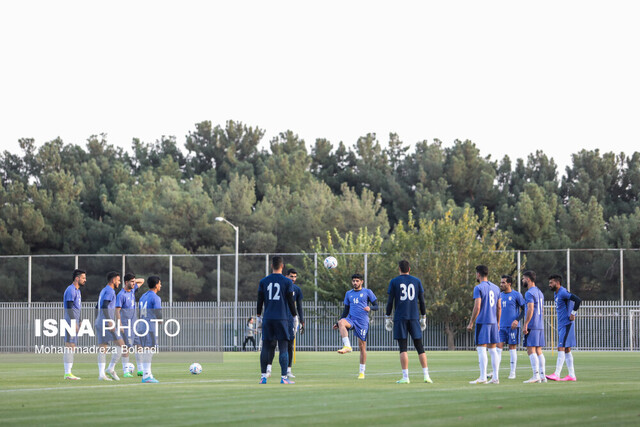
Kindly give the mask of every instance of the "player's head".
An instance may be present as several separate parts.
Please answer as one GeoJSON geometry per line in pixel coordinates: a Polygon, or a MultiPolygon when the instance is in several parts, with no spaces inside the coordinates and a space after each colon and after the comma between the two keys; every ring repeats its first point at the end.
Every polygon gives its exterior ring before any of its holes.
{"type": "Polygon", "coordinates": [[[79,284],[80,286],[84,286],[86,282],[86,272],[82,270],[76,268],[73,272],[72,277],[72,281],[75,283],[79,284]]]}
{"type": "Polygon", "coordinates": [[[120,284],[120,273],[119,273],[115,271],[110,271],[109,273],[108,271],[106,278],[108,286],[109,285],[113,285],[114,288],[118,288],[120,284]]]}
{"type": "Polygon", "coordinates": [[[525,270],[522,274],[523,276],[523,280],[522,278],[523,284],[524,284],[528,287],[535,286],[536,274],[533,270],[525,270]]]}
{"type": "Polygon", "coordinates": [[[476,271],[476,278],[478,282],[481,282],[487,279],[489,272],[488,267],[485,265],[477,265],[475,269],[476,271]]]}
{"type": "Polygon", "coordinates": [[[553,274],[548,277],[549,282],[549,286],[552,291],[557,292],[562,285],[562,276],[557,274],[553,274]]]}
{"type": "Polygon", "coordinates": [[[149,276],[147,280],[147,282],[149,289],[154,290],[156,293],[160,291],[161,287],[161,280],[159,276],[149,276]]]}
{"type": "Polygon", "coordinates": [[[291,268],[287,270],[286,276],[295,283],[295,282],[297,278],[297,272],[295,269],[291,268]]]}
{"type": "Polygon", "coordinates": [[[500,285],[500,289],[503,291],[507,292],[511,290],[513,281],[512,276],[508,275],[503,275],[501,276],[500,285]]]}
{"type": "Polygon", "coordinates": [[[124,288],[127,290],[133,289],[135,282],[136,276],[132,273],[126,273],[124,277],[124,288]]]}
{"type": "Polygon", "coordinates": [[[400,260],[398,264],[400,273],[403,274],[408,274],[410,271],[410,265],[408,261],[406,260],[400,260]]]}
{"type": "Polygon", "coordinates": [[[281,272],[283,268],[284,264],[284,262],[283,257],[279,256],[276,256],[272,257],[271,265],[274,272],[281,272]]]}
{"type": "Polygon", "coordinates": [[[357,291],[361,289],[363,284],[363,277],[360,273],[356,273],[352,275],[352,285],[353,289],[357,291]]]}

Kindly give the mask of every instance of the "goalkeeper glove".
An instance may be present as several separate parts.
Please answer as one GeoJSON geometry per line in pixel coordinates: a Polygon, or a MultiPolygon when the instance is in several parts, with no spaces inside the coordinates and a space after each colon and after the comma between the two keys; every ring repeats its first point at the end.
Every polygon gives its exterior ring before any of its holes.
{"type": "Polygon", "coordinates": [[[386,316],[385,319],[385,329],[388,331],[392,331],[393,329],[393,321],[390,316],[386,316]]]}
{"type": "Polygon", "coordinates": [[[424,331],[426,328],[426,314],[425,316],[421,316],[420,321],[420,327],[421,331],[424,331]]]}
{"type": "Polygon", "coordinates": [[[293,327],[294,333],[298,331],[297,330],[299,325],[299,318],[296,314],[293,319],[293,327]]]}
{"type": "Polygon", "coordinates": [[[303,333],[304,335],[305,327],[304,323],[301,323],[300,326],[300,332],[301,336],[303,333]]]}
{"type": "Polygon", "coordinates": [[[262,316],[258,316],[256,319],[256,327],[259,332],[262,328],[262,316]]]}

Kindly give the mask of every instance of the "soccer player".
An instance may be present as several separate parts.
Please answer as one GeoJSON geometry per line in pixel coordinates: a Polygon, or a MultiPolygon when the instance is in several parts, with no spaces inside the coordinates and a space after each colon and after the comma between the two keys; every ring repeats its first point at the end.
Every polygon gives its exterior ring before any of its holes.
{"type": "Polygon", "coordinates": [[[546,376],[547,379],[558,381],[576,381],[571,348],[576,345],[575,326],[575,318],[578,309],[581,303],[581,299],[575,295],[567,291],[562,285],[562,276],[558,275],[551,275],[549,278],[549,286],[554,292],[554,298],[556,306],[557,318],[558,340],[558,355],[555,373],[551,375],[546,376]],[[568,375],[563,378],[559,378],[565,361],[568,369],[568,375]]]}
{"type": "Polygon", "coordinates": [[[510,372],[508,379],[516,379],[517,356],[517,352],[516,348],[520,338],[520,323],[524,316],[524,310],[525,302],[520,292],[512,289],[513,278],[509,275],[502,275],[500,285],[501,292],[499,296],[498,302],[501,308],[499,337],[498,350],[498,363],[499,365],[502,357],[503,344],[507,342],[510,356],[510,372]]]}
{"type": "Polygon", "coordinates": [[[153,353],[157,350],[158,341],[157,330],[162,320],[162,308],[161,299],[158,294],[162,287],[162,283],[159,276],[150,276],[147,280],[149,290],[140,299],[138,303],[140,318],[136,327],[136,336],[134,340],[137,346],[138,352],[142,354],[141,361],[143,373],[142,383],[158,383],[159,381],[153,377],[151,366],[153,353]]]}
{"type": "Polygon", "coordinates": [[[473,295],[474,301],[474,305],[471,317],[467,329],[472,332],[475,321],[476,327],[475,339],[476,343],[479,361],[480,375],[477,380],[470,381],[470,384],[487,384],[487,348],[492,360],[493,375],[490,383],[495,384],[499,384],[499,357],[497,351],[496,346],[499,341],[499,330],[498,325],[500,320],[501,308],[499,304],[497,304],[500,291],[498,287],[488,280],[488,267],[484,265],[478,265],[476,268],[476,279],[479,283],[474,289],[473,295]]]}
{"type": "Polygon", "coordinates": [[[333,329],[338,329],[342,339],[343,347],[337,352],[340,354],[345,354],[353,351],[351,345],[348,335],[348,331],[353,329],[358,341],[360,353],[360,363],[358,379],[365,379],[366,360],[367,356],[366,347],[366,342],[369,325],[369,319],[368,314],[371,310],[375,311],[379,309],[377,299],[373,292],[369,289],[363,289],[363,276],[357,273],[352,275],[352,285],[353,289],[346,292],[344,300],[344,309],[340,319],[334,324],[333,329]]]}
{"type": "Polygon", "coordinates": [[[74,375],[71,371],[73,364],[75,348],[78,342],[77,333],[79,329],[81,318],[81,308],[82,308],[80,288],[85,286],[86,280],[86,271],[75,269],[72,274],[72,283],[66,289],[63,296],[64,318],[69,325],[72,325],[72,320],[75,321],[75,329],[76,333],[69,335],[65,329],[65,345],[63,357],[63,361],[65,372],[64,379],[73,380],[80,380],[81,378],[74,375]]]}
{"type": "MultiPolygon", "coordinates": [[[[135,291],[144,283],[144,279],[137,279],[135,275],[131,273],[127,273],[124,277],[124,284],[123,289],[116,295],[116,320],[121,327],[120,331],[125,341],[126,346],[123,349],[122,358],[123,376],[128,378],[134,375],[125,368],[129,361],[129,348],[133,348],[134,342],[134,324],[137,319],[135,311],[135,291]]],[[[142,376],[143,374],[141,366],[141,355],[135,351],[136,364],[138,368],[137,375],[142,376]]]]}
{"type": "Polygon", "coordinates": [[[258,328],[262,327],[263,344],[260,357],[261,367],[261,377],[260,384],[267,384],[267,366],[269,362],[270,353],[275,351],[275,344],[279,346],[280,351],[279,360],[281,368],[281,384],[295,384],[287,378],[288,357],[288,341],[293,339],[292,331],[298,327],[298,318],[293,297],[293,282],[282,274],[284,263],[282,256],[274,256],[271,263],[272,273],[264,278],[259,282],[257,306],[258,328]],[[293,327],[289,327],[288,317],[289,313],[294,317],[293,327]],[[264,319],[261,317],[264,304],[264,319]]]}
{"type": "Polygon", "coordinates": [[[526,309],[523,329],[524,339],[524,345],[527,349],[527,353],[530,359],[533,375],[529,380],[524,381],[524,383],[534,383],[547,382],[545,375],[545,358],[542,352],[542,348],[545,344],[543,311],[544,309],[544,296],[540,289],[535,285],[536,276],[535,272],[531,270],[527,270],[523,272],[523,283],[527,286],[528,290],[525,294],[526,309]]]}
{"type": "Polygon", "coordinates": [[[98,311],[98,315],[96,319],[96,333],[99,347],[98,350],[98,358],[99,380],[116,381],[120,380],[114,369],[116,364],[121,357],[125,344],[123,339],[117,326],[117,321],[115,313],[116,297],[115,290],[119,287],[121,282],[119,272],[112,271],[107,274],[107,284],[100,293],[97,307],[98,311]],[[107,349],[112,342],[116,344],[109,366],[105,371],[107,349]]]}
{"type": "Polygon", "coordinates": [[[407,344],[408,335],[411,335],[416,350],[423,370],[423,378],[425,383],[432,383],[428,370],[427,359],[422,340],[422,332],[426,327],[426,307],[424,299],[424,289],[420,279],[410,275],[410,266],[408,261],[402,259],[399,263],[399,275],[390,281],[388,289],[388,302],[386,308],[385,329],[389,331],[393,330],[393,338],[398,341],[402,374],[402,379],[396,382],[402,384],[410,384],[409,380],[407,344]],[[395,303],[394,320],[390,318],[395,303]]]}

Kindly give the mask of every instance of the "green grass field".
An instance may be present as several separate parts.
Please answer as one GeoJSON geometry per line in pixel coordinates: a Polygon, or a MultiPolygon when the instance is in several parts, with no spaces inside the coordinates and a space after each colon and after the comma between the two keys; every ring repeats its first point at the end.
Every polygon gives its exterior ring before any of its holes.
{"type": "MultiPolygon", "coordinates": [[[[503,355],[500,385],[468,385],[478,374],[476,352],[428,352],[429,368],[434,384],[424,384],[416,353],[410,353],[410,385],[395,384],[401,376],[397,352],[369,352],[366,380],[357,380],[359,353],[340,355],[332,352],[298,352],[294,369],[296,385],[279,385],[277,357],[273,376],[268,385],[259,385],[259,353],[225,353],[223,363],[203,364],[203,373],[196,376],[188,373],[189,358],[182,364],[154,364],[153,371],[160,384],[141,384],[137,378],[108,383],[98,382],[96,364],[80,363],[74,365],[73,372],[84,379],[77,381],[64,381],[62,364],[4,363],[0,366],[0,421],[4,425],[136,424],[177,425],[212,424],[242,424],[281,425],[306,424],[317,425],[357,423],[364,425],[466,425],[478,423],[498,423],[502,425],[640,425],[640,357],[639,353],[575,352],[577,383],[522,384],[532,375],[525,352],[519,352],[518,379],[508,381],[508,354],[503,355]]],[[[556,356],[546,352],[548,374],[554,370],[556,356]]]]}

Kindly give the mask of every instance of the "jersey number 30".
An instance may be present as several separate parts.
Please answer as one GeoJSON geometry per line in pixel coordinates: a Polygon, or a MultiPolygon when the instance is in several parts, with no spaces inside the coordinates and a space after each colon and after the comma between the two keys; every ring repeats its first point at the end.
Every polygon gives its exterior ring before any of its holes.
{"type": "Polygon", "coordinates": [[[402,283],[403,284],[400,284],[401,293],[400,300],[403,301],[408,299],[409,300],[414,300],[415,296],[415,288],[413,284],[409,284],[408,287],[406,284],[402,283]]]}

